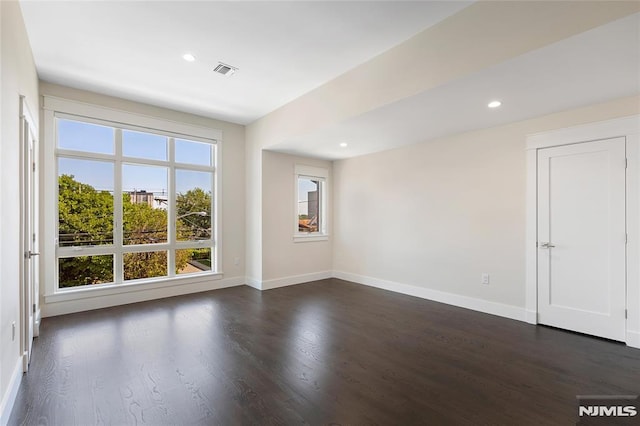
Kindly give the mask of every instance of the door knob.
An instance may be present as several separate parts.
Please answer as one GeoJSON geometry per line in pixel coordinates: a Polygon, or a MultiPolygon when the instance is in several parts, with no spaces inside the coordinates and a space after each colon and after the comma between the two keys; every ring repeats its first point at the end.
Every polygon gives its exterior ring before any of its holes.
{"type": "Polygon", "coordinates": [[[542,242],[544,243],[540,243],[539,247],[541,248],[550,249],[548,248],[553,248],[556,246],[549,242],[542,242]]]}

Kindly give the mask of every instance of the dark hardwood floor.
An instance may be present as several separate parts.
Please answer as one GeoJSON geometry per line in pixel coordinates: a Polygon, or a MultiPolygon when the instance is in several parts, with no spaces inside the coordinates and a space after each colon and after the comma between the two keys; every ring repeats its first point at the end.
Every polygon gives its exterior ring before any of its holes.
{"type": "Polygon", "coordinates": [[[333,424],[348,425],[478,424],[505,425],[575,424],[577,417],[576,395],[640,394],[640,351],[620,344],[563,331],[531,325],[333,279],[261,292],[245,286],[58,317],[44,319],[40,337],[35,340],[31,369],[22,382],[9,424],[41,425],[264,425],[333,424]]]}

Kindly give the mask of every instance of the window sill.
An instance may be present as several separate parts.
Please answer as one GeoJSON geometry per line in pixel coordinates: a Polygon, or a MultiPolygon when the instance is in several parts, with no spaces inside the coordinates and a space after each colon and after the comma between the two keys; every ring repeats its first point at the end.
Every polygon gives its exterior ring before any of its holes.
{"type": "Polygon", "coordinates": [[[292,237],[294,238],[293,239],[294,243],[313,242],[318,241],[328,241],[330,235],[326,234],[313,234],[309,235],[301,234],[297,234],[292,237]]]}
{"type": "Polygon", "coordinates": [[[55,293],[43,296],[45,303],[51,303],[76,300],[114,295],[133,292],[152,290],[161,288],[191,284],[214,280],[219,280],[223,278],[223,272],[211,272],[213,273],[186,275],[178,277],[138,280],[131,282],[116,284],[109,284],[77,287],[73,288],[59,290],[55,293]]]}

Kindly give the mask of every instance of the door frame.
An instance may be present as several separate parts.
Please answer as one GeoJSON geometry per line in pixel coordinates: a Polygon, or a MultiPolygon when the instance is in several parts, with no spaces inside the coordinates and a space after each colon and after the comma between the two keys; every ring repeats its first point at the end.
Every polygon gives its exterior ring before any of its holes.
{"type": "Polygon", "coordinates": [[[538,150],[546,148],[625,136],[627,158],[626,181],[626,213],[627,221],[626,274],[627,278],[626,289],[626,305],[627,312],[625,341],[628,346],[640,348],[640,115],[625,117],[529,135],[526,140],[526,246],[525,250],[526,266],[525,297],[525,320],[531,324],[538,324],[538,311],[537,307],[538,287],[537,210],[538,150]]]}
{"type": "MultiPolygon", "coordinates": [[[[40,201],[36,190],[39,186],[39,175],[36,168],[39,163],[39,139],[38,126],[24,96],[20,96],[20,209],[21,213],[20,234],[20,251],[21,255],[20,270],[20,291],[21,301],[20,305],[21,317],[21,351],[23,358],[23,371],[27,372],[30,354],[31,340],[39,334],[40,317],[39,294],[39,276],[33,276],[30,282],[28,279],[27,262],[25,262],[25,254],[30,248],[29,240],[31,236],[27,235],[28,223],[31,219],[31,212],[27,210],[30,205],[34,215],[38,218],[40,201]],[[30,182],[28,174],[32,173],[31,164],[27,164],[28,159],[36,167],[32,177],[35,194],[30,194],[31,188],[27,188],[30,182]],[[32,157],[29,156],[30,136],[34,139],[32,157]],[[32,197],[33,203],[29,203],[26,198],[29,193],[32,197]]],[[[35,235],[39,235],[39,221],[35,219],[35,225],[32,231],[35,235]]],[[[33,261],[41,262],[37,256],[33,261]]],[[[36,274],[40,273],[40,268],[36,268],[36,274]]],[[[39,243],[39,237],[34,240],[39,243]]]]}

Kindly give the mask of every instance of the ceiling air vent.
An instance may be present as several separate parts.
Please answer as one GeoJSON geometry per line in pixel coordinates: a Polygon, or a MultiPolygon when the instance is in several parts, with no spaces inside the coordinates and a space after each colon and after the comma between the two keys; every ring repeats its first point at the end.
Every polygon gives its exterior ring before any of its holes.
{"type": "Polygon", "coordinates": [[[229,76],[234,74],[238,69],[239,68],[235,67],[220,62],[214,69],[214,72],[218,73],[225,76],[229,76]]]}

